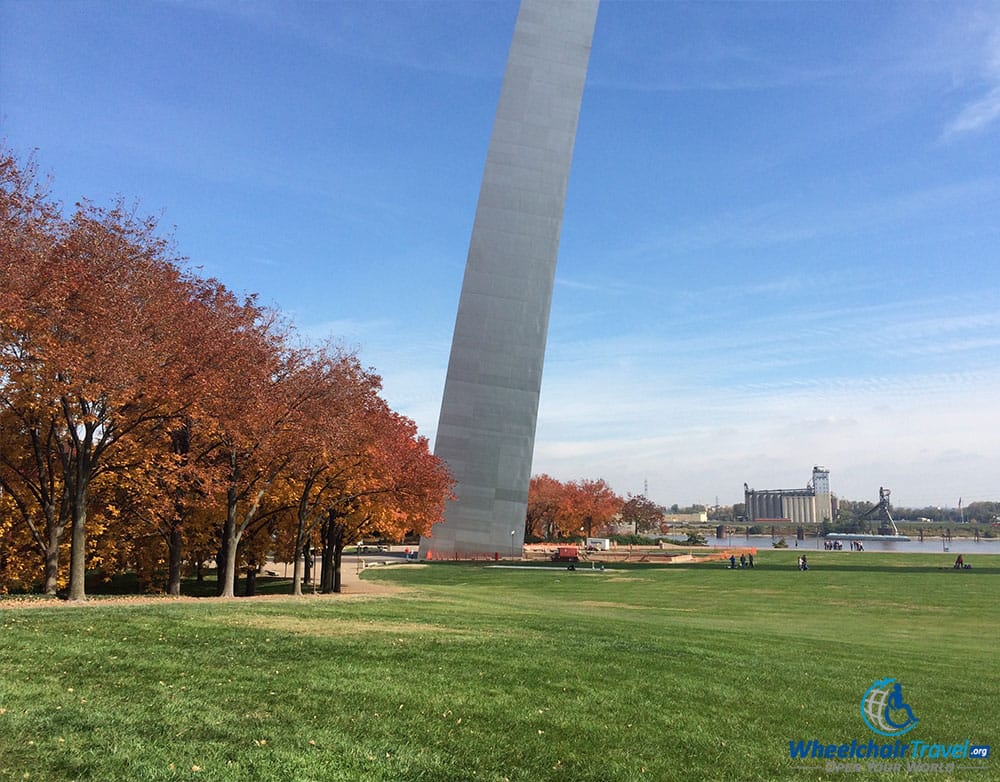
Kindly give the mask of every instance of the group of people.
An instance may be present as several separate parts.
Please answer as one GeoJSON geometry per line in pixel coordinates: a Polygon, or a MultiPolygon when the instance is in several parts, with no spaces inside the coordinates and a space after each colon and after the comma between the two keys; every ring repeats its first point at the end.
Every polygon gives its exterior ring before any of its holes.
{"type": "MultiPolygon", "coordinates": [[[[824,548],[827,550],[843,550],[843,545],[838,539],[833,541],[824,541],[824,548]]],[[[851,550],[859,551],[863,551],[865,550],[861,541],[856,541],[852,540],[850,543],[851,550]]]]}
{"type": "MultiPolygon", "coordinates": [[[[729,558],[729,569],[751,568],[755,567],[753,554],[741,554],[738,563],[735,555],[731,554],[729,558]]],[[[799,555],[797,563],[798,569],[804,571],[809,569],[807,555],[799,555]]],[[[955,569],[969,569],[972,567],[964,563],[963,555],[959,554],[955,561],[954,566],[955,569]]],[[[862,543],[852,541],[852,548],[856,545],[856,550],[863,551],[862,543]]]]}

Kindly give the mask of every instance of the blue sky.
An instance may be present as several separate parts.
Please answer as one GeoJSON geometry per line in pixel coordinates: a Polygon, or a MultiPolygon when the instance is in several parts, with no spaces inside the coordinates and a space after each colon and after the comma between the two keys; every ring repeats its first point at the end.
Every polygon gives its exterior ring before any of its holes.
{"type": "MultiPolygon", "coordinates": [[[[599,14],[566,205],[533,469],[564,479],[605,477],[619,493],[643,491],[662,504],[741,502],[743,481],[758,489],[804,486],[815,463],[831,469],[831,488],[844,498],[876,500],[879,486],[890,487],[896,504],[953,506],[1000,495],[1000,3],[645,3],[604,1],[599,14]]],[[[61,2],[0,0],[0,134],[18,154],[33,150],[67,205],[84,196],[104,204],[120,193],[158,216],[194,267],[283,310],[310,339],[338,338],[383,376],[387,400],[434,436],[472,219],[517,4],[512,2],[61,2]]]]}

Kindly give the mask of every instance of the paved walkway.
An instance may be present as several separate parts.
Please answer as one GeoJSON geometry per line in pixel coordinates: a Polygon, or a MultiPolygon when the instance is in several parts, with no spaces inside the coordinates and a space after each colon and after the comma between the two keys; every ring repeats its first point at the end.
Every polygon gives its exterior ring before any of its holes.
{"type": "MultiPolygon", "coordinates": [[[[365,570],[376,567],[413,566],[400,559],[390,556],[380,556],[374,552],[369,555],[359,557],[353,556],[344,556],[341,568],[341,595],[383,595],[397,593],[403,590],[399,587],[363,577],[365,570]],[[359,567],[359,559],[364,563],[364,567],[359,567]]],[[[286,571],[286,563],[269,563],[266,569],[283,576],[286,571]]],[[[303,584],[303,594],[312,594],[312,585],[303,584]]],[[[292,563],[287,563],[287,577],[291,578],[293,570],[292,563]]]]}

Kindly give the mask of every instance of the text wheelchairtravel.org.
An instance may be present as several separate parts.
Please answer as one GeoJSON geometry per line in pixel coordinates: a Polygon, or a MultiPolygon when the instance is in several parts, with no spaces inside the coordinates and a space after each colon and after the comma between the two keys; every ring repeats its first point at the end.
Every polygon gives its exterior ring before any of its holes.
{"type": "Polygon", "coordinates": [[[810,740],[789,741],[791,758],[837,760],[900,760],[904,759],[923,760],[987,759],[990,755],[990,745],[973,745],[969,739],[962,743],[948,744],[941,744],[915,740],[879,743],[870,738],[867,742],[854,740],[849,743],[825,743],[815,739],[810,740]]]}

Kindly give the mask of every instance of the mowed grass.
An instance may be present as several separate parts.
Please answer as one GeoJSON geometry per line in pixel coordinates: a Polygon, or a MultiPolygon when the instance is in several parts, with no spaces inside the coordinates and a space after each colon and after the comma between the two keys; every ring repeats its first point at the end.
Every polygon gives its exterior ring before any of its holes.
{"type": "MultiPolygon", "coordinates": [[[[324,598],[101,604],[0,610],[0,780],[753,780],[866,778],[826,772],[821,761],[791,760],[788,741],[866,742],[873,737],[858,714],[861,695],[876,678],[895,677],[920,723],[907,738],[948,743],[990,744],[1000,754],[1000,557],[967,557],[973,570],[953,571],[950,556],[811,551],[809,572],[798,572],[793,551],[762,553],[754,570],[730,571],[719,564],[618,568],[605,571],[516,570],[457,564],[411,565],[369,571],[367,577],[405,587],[401,594],[360,599],[324,598]]],[[[931,775],[936,779],[1000,780],[1000,760],[989,758],[983,770],[931,775]]],[[[881,780],[909,778],[901,773],[876,775],[881,780]]]]}

